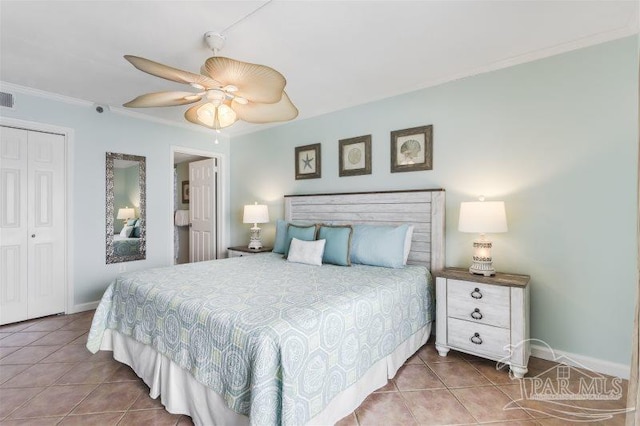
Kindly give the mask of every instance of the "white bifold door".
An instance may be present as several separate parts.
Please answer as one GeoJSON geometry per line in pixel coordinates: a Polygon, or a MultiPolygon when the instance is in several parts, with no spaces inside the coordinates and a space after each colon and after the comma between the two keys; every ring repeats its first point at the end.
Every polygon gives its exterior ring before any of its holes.
{"type": "Polygon", "coordinates": [[[190,221],[189,244],[190,248],[189,261],[194,262],[216,259],[216,213],[217,209],[216,202],[216,184],[217,174],[216,159],[208,159],[189,163],[189,211],[190,221]]]}
{"type": "Polygon", "coordinates": [[[58,313],[65,311],[66,274],[65,208],[66,202],[65,179],[65,136],[0,126],[0,325],[58,313]]]}

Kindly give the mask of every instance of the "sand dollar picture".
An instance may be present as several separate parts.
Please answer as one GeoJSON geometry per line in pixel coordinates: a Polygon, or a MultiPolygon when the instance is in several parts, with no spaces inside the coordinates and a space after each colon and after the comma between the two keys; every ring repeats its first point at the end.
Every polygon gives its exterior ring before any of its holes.
{"type": "Polygon", "coordinates": [[[348,162],[354,165],[359,164],[362,158],[362,152],[359,148],[355,147],[349,150],[348,155],[348,162]]]}

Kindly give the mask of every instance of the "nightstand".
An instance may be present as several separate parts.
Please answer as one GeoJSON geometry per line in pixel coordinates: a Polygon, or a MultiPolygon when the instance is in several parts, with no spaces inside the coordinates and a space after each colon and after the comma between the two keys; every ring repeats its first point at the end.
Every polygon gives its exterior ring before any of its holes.
{"type": "Polygon", "coordinates": [[[228,247],[228,258],[236,257],[240,257],[249,256],[257,254],[271,252],[273,248],[271,247],[263,247],[259,249],[255,250],[254,249],[250,249],[246,246],[238,246],[234,247],[228,247]]]}
{"type": "Polygon", "coordinates": [[[470,274],[467,269],[457,268],[446,268],[436,273],[436,348],[441,356],[445,356],[452,349],[509,364],[514,377],[521,378],[528,372],[527,365],[530,354],[529,333],[529,276],[499,273],[490,277],[470,274]]]}

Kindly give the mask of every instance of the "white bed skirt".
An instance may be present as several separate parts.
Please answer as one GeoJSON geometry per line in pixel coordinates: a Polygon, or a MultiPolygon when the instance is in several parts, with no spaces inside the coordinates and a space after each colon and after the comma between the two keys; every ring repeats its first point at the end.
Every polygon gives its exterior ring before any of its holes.
{"type": "MultiPolygon", "coordinates": [[[[195,425],[246,425],[250,423],[247,416],[236,413],[227,407],[222,397],[212,390],[195,380],[191,374],[154,349],[116,331],[107,329],[104,334],[100,349],[113,351],[114,359],[130,366],[135,372],[150,387],[150,396],[156,399],[159,395],[162,403],[170,413],[190,415],[195,425]]],[[[431,322],[401,344],[392,354],[372,365],[365,375],[350,387],[336,396],[319,414],[309,421],[308,425],[326,425],[335,423],[356,409],[369,394],[386,384],[388,379],[393,378],[398,370],[429,338],[431,331],[431,322]]]]}

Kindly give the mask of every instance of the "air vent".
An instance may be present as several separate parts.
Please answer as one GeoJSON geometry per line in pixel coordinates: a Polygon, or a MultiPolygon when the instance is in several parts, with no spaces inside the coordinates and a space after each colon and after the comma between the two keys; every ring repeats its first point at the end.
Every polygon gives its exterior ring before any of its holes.
{"type": "Polygon", "coordinates": [[[13,108],[14,104],[14,97],[12,94],[4,92],[0,92],[0,106],[4,107],[13,108]]]}

